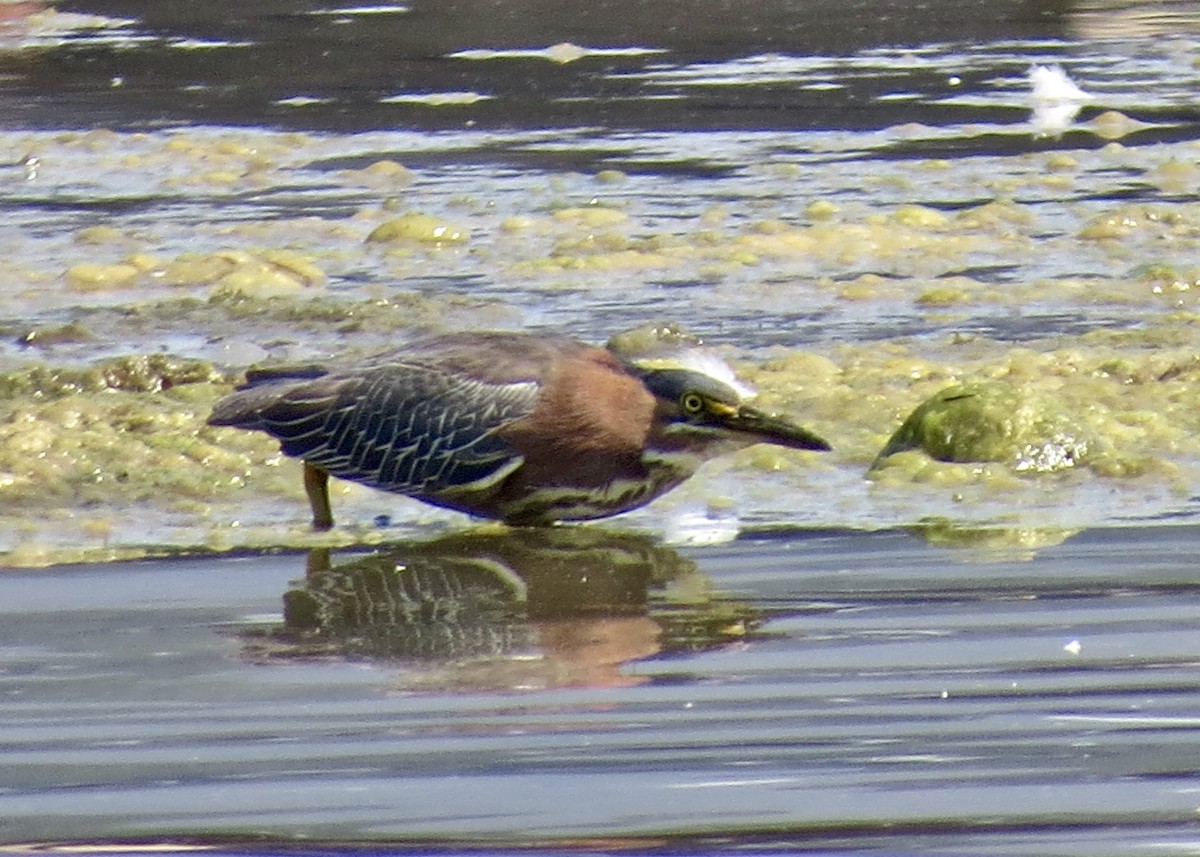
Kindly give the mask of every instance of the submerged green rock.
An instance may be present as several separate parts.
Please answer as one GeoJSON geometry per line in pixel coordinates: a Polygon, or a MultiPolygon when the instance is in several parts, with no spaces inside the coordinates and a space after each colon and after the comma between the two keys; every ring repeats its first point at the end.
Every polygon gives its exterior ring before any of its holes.
{"type": "Polygon", "coordinates": [[[930,544],[941,547],[974,551],[993,556],[1002,556],[1012,559],[1032,559],[1039,550],[1058,545],[1078,533],[1079,529],[1056,526],[1039,527],[990,525],[986,526],[970,526],[940,516],[920,522],[908,529],[930,544]]]}
{"type": "Polygon", "coordinates": [[[891,437],[872,465],[872,471],[894,454],[919,449],[936,460],[950,462],[986,462],[1007,463],[1017,471],[1052,472],[1074,467],[1085,462],[1095,443],[1081,423],[1049,394],[1002,382],[980,382],[953,386],[942,390],[918,406],[891,437]]]}

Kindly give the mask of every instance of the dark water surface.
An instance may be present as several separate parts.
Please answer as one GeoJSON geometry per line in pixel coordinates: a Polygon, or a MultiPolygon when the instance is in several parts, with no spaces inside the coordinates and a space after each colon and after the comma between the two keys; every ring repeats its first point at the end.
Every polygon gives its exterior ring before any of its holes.
{"type": "MultiPolygon", "coordinates": [[[[73,33],[44,60],[21,67],[8,113],[38,127],[153,127],[171,123],[238,124],[347,131],[382,129],[463,129],[607,128],[637,130],[870,130],[898,120],[944,125],[962,120],[962,106],[937,103],[947,94],[945,69],[957,68],[964,93],[985,84],[970,67],[990,65],[981,55],[1005,55],[1022,76],[1029,60],[1016,54],[1033,48],[1039,57],[1068,59],[1088,51],[1072,41],[1085,37],[1092,17],[1120,21],[1124,6],[1043,0],[936,0],[918,5],[890,0],[759,0],[753,3],[613,0],[576,5],[544,0],[427,3],[215,2],[95,0],[63,4],[58,9],[108,17],[107,26],[73,33]],[[454,111],[419,99],[421,95],[474,92],[476,98],[454,111]],[[903,107],[890,107],[879,95],[908,92],[903,107]],[[583,49],[580,56],[546,50],[565,43],[583,49]],[[961,58],[980,57],[964,69],[961,58]]],[[[1139,4],[1138,19],[1169,33],[1195,26],[1192,3],[1139,4]]]]}
{"type": "Polygon", "coordinates": [[[1037,556],[965,555],[901,533],[822,533],[754,539],[682,555],[614,538],[607,550],[627,549],[621,581],[582,580],[589,572],[559,564],[549,581],[546,544],[530,545],[516,568],[530,586],[519,611],[505,610],[513,580],[493,561],[487,571],[408,555],[409,591],[386,602],[376,589],[372,624],[361,600],[348,660],[332,657],[332,636],[299,638],[281,623],[281,594],[289,591],[291,631],[307,622],[294,605],[305,557],[287,555],[65,568],[0,576],[0,707],[4,769],[0,832],[12,840],[278,835],[322,839],[468,842],[586,851],[807,850],[904,853],[1195,854],[1200,736],[1200,583],[1193,527],[1084,533],[1037,556]]]}
{"type": "MultiPolygon", "coordinates": [[[[300,507],[265,500],[240,519],[154,485],[138,514],[112,513],[88,492],[32,510],[0,493],[1,551],[46,539],[51,564],[76,547],[170,546],[189,558],[0,570],[0,839],[18,853],[54,851],[18,843],[164,844],[234,852],[320,854],[359,851],[645,853],[764,852],[1013,855],[1200,855],[1200,585],[1193,420],[1169,426],[1170,480],[1124,483],[1087,474],[987,499],[988,531],[929,523],[973,503],[971,488],[872,489],[861,477],[887,427],[861,428],[847,402],[845,457],[809,474],[713,473],[751,527],[727,544],[677,549],[660,506],[628,519],[653,537],[591,527],[568,535],[471,533],[459,539],[308,556],[294,549],[204,556],[254,526],[290,546],[300,507]]],[[[1194,277],[1168,296],[1123,293],[1127,270],[1195,266],[1200,3],[852,1],[688,2],[129,2],[93,0],[30,19],[10,3],[0,24],[0,242],[9,269],[0,282],[0,362],[6,370],[35,358],[61,369],[116,355],[162,352],[232,366],[393,342],[401,323],[280,315],[231,321],[204,291],[142,283],[137,289],[66,289],[62,272],[84,261],[299,245],[317,254],[335,308],[405,292],[421,325],[561,327],[594,340],[649,317],[677,319],[756,356],[804,348],[839,364],[926,347],[930,365],[968,359],[947,346],[1081,350],[1101,336],[1176,326],[1136,347],[1198,350],[1194,277]],[[540,234],[504,241],[503,218],[587,202],[596,194],[630,216],[638,234],[689,238],[708,213],[728,231],[802,220],[811,200],[836,203],[851,224],[913,203],[949,215],[1000,197],[1031,217],[999,241],[956,253],[785,256],[714,273],[704,260],[674,269],[528,273],[540,234]],[[364,247],[355,219],[396,191],[344,178],[384,158],[414,169],[421,209],[469,220],[478,236],[466,251],[389,259],[364,247]],[[1060,64],[1094,96],[1061,134],[1034,134],[1027,76],[1031,64],[1060,64]],[[1084,225],[1126,203],[1153,206],[1179,227],[1113,246],[1078,239],[1084,225]],[[945,314],[914,303],[911,295],[958,277],[994,290],[945,314]],[[120,233],[111,243],[76,238],[97,225],[120,233]],[[265,161],[228,181],[229,158],[265,161]],[[29,330],[58,332],[50,344],[29,343],[29,330]],[[835,291],[866,279],[873,296],[835,291]]],[[[348,497],[338,511],[370,522],[380,500],[348,497]]],[[[0,491],[20,481],[0,468],[0,491]]]]}

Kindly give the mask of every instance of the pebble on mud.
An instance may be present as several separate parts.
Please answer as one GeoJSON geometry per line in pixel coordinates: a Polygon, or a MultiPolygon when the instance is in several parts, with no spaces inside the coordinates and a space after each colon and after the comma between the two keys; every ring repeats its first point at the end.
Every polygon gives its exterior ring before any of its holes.
{"type": "Polygon", "coordinates": [[[339,178],[347,184],[378,189],[397,189],[407,187],[415,181],[416,177],[412,170],[393,160],[383,159],[372,163],[363,169],[344,170],[338,173],[339,178]]]}
{"type": "Polygon", "coordinates": [[[572,207],[560,209],[554,212],[554,219],[560,222],[577,224],[590,229],[610,227],[627,223],[629,219],[628,215],[616,209],[599,206],[589,206],[585,207],[572,207]]]}
{"type": "Polygon", "coordinates": [[[418,212],[410,212],[384,222],[375,228],[367,237],[367,242],[404,242],[429,244],[458,243],[467,241],[470,236],[469,231],[433,216],[418,212]]]}
{"type": "Polygon", "coordinates": [[[212,286],[220,291],[256,296],[290,293],[302,289],[322,286],[326,280],[323,271],[308,257],[291,251],[275,249],[254,253],[237,250],[223,250],[207,254],[183,253],[161,269],[160,278],[164,283],[174,286],[212,286]]]}
{"type": "Polygon", "coordinates": [[[16,336],[16,340],[20,345],[38,348],[45,348],[66,343],[76,343],[93,341],[99,338],[87,326],[75,321],[59,325],[45,325],[32,327],[16,336]]]}
{"type": "Polygon", "coordinates": [[[66,270],[64,276],[69,288],[75,291],[90,292],[98,292],[122,289],[132,287],[143,272],[138,266],[127,262],[109,263],[80,263],[73,265],[66,270]]]}

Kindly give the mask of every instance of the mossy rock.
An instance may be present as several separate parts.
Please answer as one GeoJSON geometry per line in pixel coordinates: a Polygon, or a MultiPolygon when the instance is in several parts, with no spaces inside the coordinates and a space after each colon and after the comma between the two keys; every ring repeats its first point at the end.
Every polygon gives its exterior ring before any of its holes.
{"type": "Polygon", "coordinates": [[[222,374],[206,361],[173,357],[165,354],[123,356],[109,359],[86,367],[53,367],[41,364],[32,364],[0,376],[0,399],[34,398],[53,398],[83,393],[88,394],[112,390],[131,392],[155,392],[187,384],[221,382],[222,374]]]}
{"type": "Polygon", "coordinates": [[[367,237],[367,242],[391,242],[398,241],[429,244],[461,243],[469,240],[469,231],[436,217],[418,212],[409,212],[378,225],[367,237]]]}
{"type": "Polygon", "coordinates": [[[958,385],[942,390],[918,406],[891,437],[872,465],[874,471],[890,456],[907,450],[920,450],[938,461],[1006,463],[1019,472],[1054,472],[1084,464],[1095,443],[1081,423],[1050,395],[1003,382],[981,382],[958,385]]]}

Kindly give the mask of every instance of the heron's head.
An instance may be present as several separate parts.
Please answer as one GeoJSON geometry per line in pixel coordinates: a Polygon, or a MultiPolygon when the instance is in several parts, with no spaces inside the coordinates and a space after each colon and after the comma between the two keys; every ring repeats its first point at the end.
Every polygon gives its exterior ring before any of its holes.
{"type": "Polygon", "coordinates": [[[755,390],[736,376],[731,367],[713,353],[689,347],[655,355],[652,359],[630,361],[630,365],[659,402],[654,435],[665,448],[687,450],[701,455],[714,454],[730,448],[765,443],[796,449],[826,451],[832,447],[826,441],[811,431],[786,418],[767,413],[751,405],[755,390]]]}

